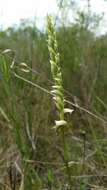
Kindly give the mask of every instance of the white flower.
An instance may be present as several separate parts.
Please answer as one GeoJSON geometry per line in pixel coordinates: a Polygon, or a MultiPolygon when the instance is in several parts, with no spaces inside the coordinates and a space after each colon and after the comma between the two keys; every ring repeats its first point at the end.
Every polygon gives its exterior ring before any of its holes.
{"type": "Polygon", "coordinates": [[[72,113],[74,110],[73,109],[65,108],[64,109],[64,113],[68,113],[72,114],[72,113]]]}
{"type": "Polygon", "coordinates": [[[62,126],[67,124],[68,123],[64,120],[58,120],[60,121],[55,121],[56,126],[62,126]]]}

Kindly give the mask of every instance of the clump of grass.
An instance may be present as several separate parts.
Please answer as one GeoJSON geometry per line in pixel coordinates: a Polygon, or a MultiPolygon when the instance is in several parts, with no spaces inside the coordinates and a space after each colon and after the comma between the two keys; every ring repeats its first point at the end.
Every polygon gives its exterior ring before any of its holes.
{"type": "Polygon", "coordinates": [[[48,16],[47,19],[47,27],[48,41],[47,39],[48,44],[48,48],[50,56],[50,59],[51,71],[54,82],[54,84],[52,87],[52,91],[54,101],[57,109],[58,115],[58,119],[59,120],[55,121],[55,125],[54,128],[60,133],[63,145],[63,153],[64,161],[66,165],[66,170],[67,172],[70,189],[71,189],[71,177],[70,170],[68,162],[69,161],[68,150],[65,136],[65,132],[67,129],[67,122],[65,118],[65,112],[69,112],[72,113],[72,110],[67,108],[65,108],[64,97],[64,92],[63,88],[62,75],[60,65],[60,56],[58,50],[58,45],[56,37],[56,33],[53,25],[51,16],[48,16]]]}
{"type": "MultiPolygon", "coordinates": [[[[21,114],[18,113],[17,99],[15,96],[15,95],[12,78],[11,65],[7,62],[6,57],[5,55],[1,54],[0,55],[0,77],[3,89],[3,92],[9,103],[9,106],[7,116],[1,106],[0,107],[0,111],[2,115],[6,121],[9,126],[11,138],[12,138],[12,142],[16,143],[15,144],[15,149],[17,146],[17,154],[19,154],[20,158],[20,163],[17,164],[21,165],[20,170],[21,172],[18,171],[16,167],[15,168],[18,172],[20,176],[21,183],[20,186],[20,190],[26,189],[32,189],[32,185],[33,187],[35,185],[33,181],[35,178],[36,180],[36,173],[33,167],[29,167],[29,165],[26,161],[27,158],[28,160],[30,156],[30,152],[29,149],[30,149],[27,144],[26,136],[23,135],[24,126],[22,130],[22,125],[20,117],[21,114]],[[33,173],[35,174],[32,174],[33,173]]],[[[26,67],[26,65],[25,64],[21,64],[22,68],[25,72],[26,67]],[[24,70],[23,67],[24,67],[25,67],[24,70]]],[[[10,166],[13,164],[11,161],[10,166]]],[[[4,105],[4,101],[3,99],[3,103],[4,105]]],[[[7,106],[6,107],[7,109],[7,106]]],[[[16,184],[15,185],[16,187],[16,184]]]]}

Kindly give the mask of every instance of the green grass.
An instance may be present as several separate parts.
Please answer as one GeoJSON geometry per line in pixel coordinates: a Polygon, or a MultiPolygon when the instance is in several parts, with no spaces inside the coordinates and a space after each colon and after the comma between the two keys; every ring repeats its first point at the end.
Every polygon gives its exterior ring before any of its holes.
{"type": "MultiPolygon", "coordinates": [[[[59,29],[55,30],[52,18],[48,15],[47,20],[47,30],[46,35],[39,33],[37,38],[36,34],[32,33],[31,38],[37,42],[39,46],[32,44],[32,51],[35,51],[36,57],[29,49],[29,43],[27,47],[26,40],[24,42],[28,50],[23,49],[16,56],[13,50],[6,50],[0,53],[0,122],[1,127],[0,132],[0,189],[23,190],[68,190],[86,190],[86,188],[90,187],[96,190],[104,190],[107,186],[107,178],[106,174],[107,166],[107,154],[106,123],[106,101],[103,101],[103,105],[98,103],[96,99],[96,94],[100,95],[103,94],[96,85],[103,86],[100,80],[95,86],[95,90],[92,98],[92,102],[86,102],[90,93],[89,79],[91,80],[92,74],[91,65],[82,65],[86,68],[83,73],[79,65],[75,68],[73,67],[70,53],[71,53],[73,61],[77,64],[83,57],[90,61],[90,50],[84,48],[84,55],[76,50],[76,47],[81,41],[76,44],[77,37],[71,39],[72,46],[68,43],[66,49],[66,44],[62,45],[64,38],[60,38],[64,31],[57,33],[59,29]],[[71,89],[77,95],[72,98],[71,89]],[[25,55],[20,57],[20,53],[25,55]],[[60,50],[63,54],[59,54],[60,50]],[[45,63],[41,63],[44,59],[45,63]],[[65,49],[66,54],[63,53],[65,49]],[[70,71],[66,73],[67,69],[70,71]],[[73,57],[75,54],[76,58],[73,57]]],[[[77,28],[73,28],[72,32],[68,27],[68,36],[73,35],[77,32],[77,28]]],[[[17,46],[22,47],[22,39],[19,44],[16,38],[19,38],[17,33],[14,33],[17,46]]],[[[92,61],[96,58],[92,56],[92,61]]],[[[101,72],[99,77],[103,77],[101,72]]]]}

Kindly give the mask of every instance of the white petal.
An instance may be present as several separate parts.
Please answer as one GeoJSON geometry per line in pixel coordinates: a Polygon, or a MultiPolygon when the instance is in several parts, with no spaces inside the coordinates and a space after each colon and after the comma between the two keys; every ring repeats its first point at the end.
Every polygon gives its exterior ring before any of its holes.
{"type": "Polygon", "coordinates": [[[64,120],[58,120],[60,121],[55,121],[56,126],[62,126],[67,124],[68,123],[64,120]]]}
{"type": "Polygon", "coordinates": [[[54,98],[52,99],[56,101],[57,100],[56,97],[52,97],[54,98]]]}
{"type": "Polygon", "coordinates": [[[70,113],[71,114],[74,110],[73,109],[65,108],[64,109],[64,113],[70,113]]]}

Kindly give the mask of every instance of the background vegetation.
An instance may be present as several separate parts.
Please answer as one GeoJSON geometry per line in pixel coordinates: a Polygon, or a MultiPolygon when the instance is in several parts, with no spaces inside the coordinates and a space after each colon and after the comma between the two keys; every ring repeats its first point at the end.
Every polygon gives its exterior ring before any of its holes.
{"type": "Polygon", "coordinates": [[[62,141],[57,131],[53,129],[57,115],[57,110],[52,99],[51,90],[53,83],[49,60],[49,55],[47,43],[47,33],[43,31],[38,30],[34,22],[26,20],[22,22],[19,27],[11,27],[5,30],[0,30],[0,119],[0,190],[7,190],[57,190],[67,189],[76,190],[89,190],[87,189],[102,190],[107,189],[107,97],[106,93],[107,85],[107,34],[101,35],[96,35],[96,30],[101,18],[91,14],[89,0],[87,6],[87,13],[78,11],[76,19],[74,23],[70,25],[69,18],[66,14],[71,7],[75,5],[70,1],[58,1],[59,11],[63,17],[55,19],[55,28],[60,56],[60,64],[63,80],[64,96],[66,100],[66,106],[74,110],[71,115],[67,114],[65,116],[68,123],[68,127],[65,133],[68,155],[68,165],[70,172],[71,180],[71,184],[68,183],[66,171],[66,163],[62,146],[62,141]]]}

